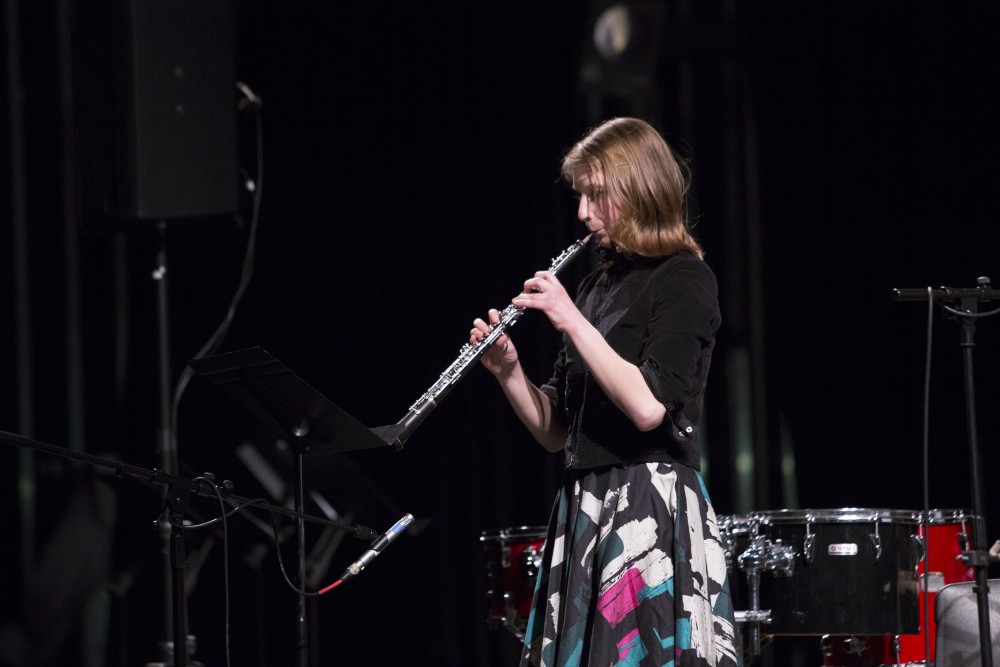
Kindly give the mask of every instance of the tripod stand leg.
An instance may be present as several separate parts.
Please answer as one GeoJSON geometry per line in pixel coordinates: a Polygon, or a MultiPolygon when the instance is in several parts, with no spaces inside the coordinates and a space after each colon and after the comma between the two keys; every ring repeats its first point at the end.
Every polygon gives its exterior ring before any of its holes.
{"type": "Polygon", "coordinates": [[[184,536],[177,527],[173,527],[171,533],[172,594],[173,602],[173,650],[175,667],[187,667],[187,645],[186,630],[187,626],[185,569],[186,555],[184,536]]]}
{"type": "MultiPolygon", "coordinates": [[[[298,451],[295,456],[294,484],[295,508],[300,516],[296,519],[297,541],[298,586],[304,590],[306,578],[306,561],[305,522],[301,515],[304,513],[304,490],[303,457],[298,451]]],[[[298,602],[296,618],[296,625],[298,656],[298,667],[309,667],[309,639],[306,600],[304,593],[300,592],[298,596],[298,602]]]]}

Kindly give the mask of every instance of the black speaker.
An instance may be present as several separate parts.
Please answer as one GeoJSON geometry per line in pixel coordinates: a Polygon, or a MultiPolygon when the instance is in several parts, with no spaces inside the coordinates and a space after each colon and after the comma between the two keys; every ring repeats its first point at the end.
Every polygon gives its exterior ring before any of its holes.
{"type": "MultiPolygon", "coordinates": [[[[980,643],[978,604],[974,581],[947,584],[938,591],[935,602],[936,642],[935,667],[978,667],[982,664],[980,643]]],[[[992,657],[994,666],[1000,664],[1000,579],[990,579],[988,583],[989,591],[988,602],[992,657]]]]}
{"type": "Polygon", "coordinates": [[[115,0],[98,9],[86,2],[76,20],[75,49],[79,66],[75,75],[75,115],[78,125],[79,186],[85,223],[97,219],[165,220],[231,214],[238,206],[238,168],[233,0],[115,0]]]}

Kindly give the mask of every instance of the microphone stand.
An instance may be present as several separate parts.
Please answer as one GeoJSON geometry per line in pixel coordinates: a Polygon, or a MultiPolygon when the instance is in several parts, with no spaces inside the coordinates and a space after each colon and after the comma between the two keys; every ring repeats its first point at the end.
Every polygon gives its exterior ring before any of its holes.
{"type": "Polygon", "coordinates": [[[106,458],[99,457],[30,439],[16,434],[0,431],[0,443],[26,448],[95,466],[114,470],[118,477],[132,477],[165,486],[171,527],[169,545],[171,576],[173,661],[174,667],[189,667],[188,663],[186,629],[187,625],[185,576],[186,552],[182,520],[191,495],[200,495],[216,499],[220,496],[230,504],[255,507],[294,518],[302,525],[306,521],[336,527],[357,538],[371,541],[379,537],[379,533],[369,528],[314,516],[267,503],[240,497],[231,493],[231,483],[225,481],[220,487],[207,480],[211,475],[205,475],[205,479],[193,480],[173,475],[157,469],[147,469],[106,458]]]}
{"type": "Polygon", "coordinates": [[[959,321],[961,328],[960,346],[962,351],[968,438],[970,453],[970,477],[972,485],[973,521],[972,550],[963,552],[962,556],[965,563],[975,569],[981,663],[983,667],[993,667],[988,596],[988,553],[985,541],[985,522],[982,509],[981,476],[974,387],[973,358],[975,320],[981,317],[1000,313],[1000,309],[986,313],[978,314],[978,303],[1000,299],[1000,293],[992,291],[989,277],[979,277],[976,288],[966,289],[941,288],[937,289],[893,289],[893,299],[903,301],[925,301],[930,299],[939,303],[949,318],[959,321]],[[957,303],[960,308],[951,307],[957,303]]]}

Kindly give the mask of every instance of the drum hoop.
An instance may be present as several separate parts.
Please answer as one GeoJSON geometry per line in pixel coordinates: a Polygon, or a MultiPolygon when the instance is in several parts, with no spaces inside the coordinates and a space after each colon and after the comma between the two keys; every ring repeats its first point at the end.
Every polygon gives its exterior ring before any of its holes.
{"type": "Polygon", "coordinates": [[[748,532],[750,531],[752,517],[747,515],[717,515],[716,525],[720,532],[730,534],[748,532]]]}
{"type": "MultiPolygon", "coordinates": [[[[930,509],[927,515],[927,523],[930,525],[963,523],[967,521],[971,521],[975,516],[969,510],[957,509],[930,509]]],[[[917,514],[923,515],[922,510],[917,514]]]]}
{"type": "Polygon", "coordinates": [[[522,541],[526,539],[530,540],[531,538],[544,539],[546,535],[547,529],[545,526],[520,526],[516,527],[509,527],[498,531],[490,532],[483,531],[479,541],[522,541]]]}
{"type": "Polygon", "coordinates": [[[912,510],[865,508],[852,508],[789,510],[779,510],[759,512],[755,514],[762,524],[841,523],[887,523],[920,524],[920,512],[912,510]]]}

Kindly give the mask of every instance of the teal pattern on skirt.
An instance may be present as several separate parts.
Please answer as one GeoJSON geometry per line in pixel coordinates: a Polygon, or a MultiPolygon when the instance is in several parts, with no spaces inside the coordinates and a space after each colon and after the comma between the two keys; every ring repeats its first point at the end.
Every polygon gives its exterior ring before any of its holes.
{"type": "Polygon", "coordinates": [[[725,559],[714,512],[703,479],[697,471],[681,464],[645,463],[568,472],[554,505],[526,632],[522,667],[741,667],[725,559]]]}

